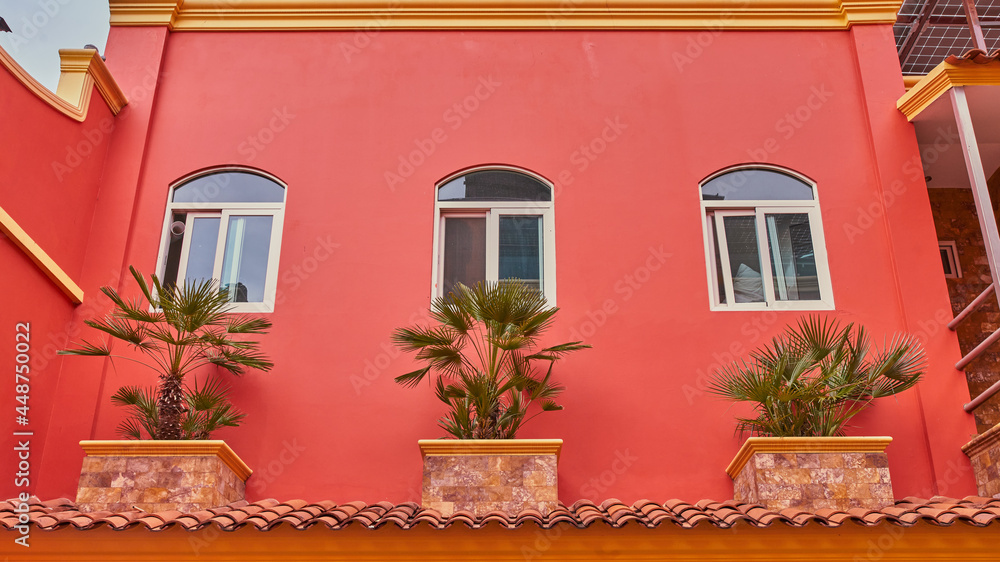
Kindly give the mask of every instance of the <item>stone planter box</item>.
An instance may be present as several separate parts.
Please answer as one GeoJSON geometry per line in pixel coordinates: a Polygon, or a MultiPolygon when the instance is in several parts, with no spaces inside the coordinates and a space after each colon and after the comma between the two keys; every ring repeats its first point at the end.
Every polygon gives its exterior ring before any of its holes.
{"type": "Polygon", "coordinates": [[[137,508],[149,512],[173,510],[184,512],[195,512],[245,499],[245,482],[252,472],[224,441],[194,441],[190,440],[168,441],[143,441],[80,441],[85,452],[76,501],[78,510],[86,512],[101,511],[123,511],[137,508]]]}
{"type": "Polygon", "coordinates": [[[558,486],[557,469],[562,440],[420,440],[419,444],[423,460],[422,507],[436,510],[446,517],[463,510],[481,516],[493,511],[501,511],[512,515],[531,508],[546,515],[558,506],[558,486]]]}
{"type": "Polygon", "coordinates": [[[734,499],[741,502],[758,503],[773,511],[793,507],[812,512],[822,508],[842,510],[856,507],[877,510],[893,504],[894,500],[885,447],[893,440],[889,437],[815,437],[795,438],[751,437],[744,444],[726,471],[734,481],[734,499]]]}
{"type": "Polygon", "coordinates": [[[974,438],[968,443],[962,447],[962,451],[970,458],[971,463],[977,483],[978,495],[984,497],[1000,497],[1000,449],[1000,423],[974,438]]]}

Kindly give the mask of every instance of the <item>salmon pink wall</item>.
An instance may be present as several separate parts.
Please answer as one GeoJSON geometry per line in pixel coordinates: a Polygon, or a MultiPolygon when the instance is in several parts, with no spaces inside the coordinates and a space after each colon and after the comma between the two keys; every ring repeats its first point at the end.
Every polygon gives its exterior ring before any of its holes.
{"type": "MultiPolygon", "coordinates": [[[[79,122],[56,110],[21,83],[7,68],[0,65],[0,97],[4,105],[4,115],[0,122],[0,138],[4,139],[0,165],[0,206],[75,282],[80,283],[107,149],[115,120],[96,88],[92,95],[86,121],[79,122]]],[[[0,265],[0,294],[4,295],[0,312],[0,326],[6,344],[0,347],[0,363],[9,374],[9,382],[0,394],[7,409],[3,427],[34,432],[30,448],[32,466],[26,476],[34,489],[38,482],[41,460],[48,440],[43,437],[51,431],[49,421],[55,398],[61,390],[55,381],[62,360],[54,354],[79,333],[79,324],[72,321],[76,307],[26,254],[6,238],[0,237],[0,265]],[[13,373],[15,362],[15,324],[26,323],[29,327],[18,331],[28,334],[30,359],[27,426],[17,425],[15,408],[24,404],[15,401],[15,382],[13,373]]],[[[7,446],[0,455],[0,463],[8,467],[18,467],[17,453],[7,446]]],[[[25,489],[14,486],[14,478],[5,478],[1,489],[9,497],[25,489]]]]}
{"type": "MultiPolygon", "coordinates": [[[[540,416],[520,436],[564,438],[560,475],[560,499],[730,499],[733,490],[724,470],[739,446],[732,407],[704,393],[705,376],[718,364],[743,356],[803,313],[710,311],[697,183],[719,169],[746,162],[765,162],[794,169],[817,183],[838,318],[862,323],[879,336],[905,330],[922,333],[929,346],[930,370],[922,389],[888,399],[858,419],[853,434],[891,435],[890,457],[896,496],[975,493],[972,475],[958,448],[975,429],[961,409],[965,384],[951,366],[959,354],[956,339],[942,326],[950,317],[947,291],[934,263],[936,243],[926,194],[911,128],[894,108],[902,88],[888,27],[855,28],[852,32],[724,32],[698,47],[695,32],[425,32],[383,31],[359,43],[355,32],[177,32],[158,42],[134,29],[112,29],[108,66],[131,49],[148,49],[161,66],[143,151],[123,162],[141,162],[133,210],[122,262],[154,271],[169,185],[192,171],[214,166],[243,164],[275,175],[288,185],[273,332],[264,341],[277,367],[234,381],[234,401],[250,414],[242,428],[219,432],[254,470],[247,498],[417,501],[422,477],[416,439],[442,436],[435,421],[443,412],[428,389],[406,390],[391,381],[412,363],[389,345],[391,331],[420,317],[430,302],[434,183],[460,169],[489,163],[523,167],[554,182],[559,317],[552,341],[580,336],[593,347],[556,366],[566,411],[540,416]]],[[[153,379],[122,364],[104,374],[96,426],[77,430],[79,437],[112,438],[120,414],[107,406],[107,398],[120,384],[153,379]]],[[[71,450],[40,495],[72,495],[78,453],[71,450]]]]}

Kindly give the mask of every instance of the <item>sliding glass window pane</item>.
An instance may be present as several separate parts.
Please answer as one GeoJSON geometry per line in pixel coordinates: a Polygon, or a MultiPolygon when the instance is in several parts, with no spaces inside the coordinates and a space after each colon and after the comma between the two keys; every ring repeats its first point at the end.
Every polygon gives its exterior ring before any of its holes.
{"type": "Polygon", "coordinates": [[[723,216],[734,292],[735,303],[761,302],[765,301],[755,221],[754,216],[723,216]]]}
{"type": "Polygon", "coordinates": [[[443,295],[447,295],[458,282],[470,287],[486,279],[486,217],[446,217],[444,223],[444,236],[443,295]]]}
{"type": "Polygon", "coordinates": [[[195,218],[191,227],[189,249],[185,275],[185,281],[204,281],[212,279],[215,261],[215,257],[221,219],[217,217],[207,217],[203,218],[195,218]]]}
{"type": "Polygon", "coordinates": [[[765,214],[769,251],[774,280],[775,291],[777,300],[820,300],[820,295],[815,257],[812,241],[808,214],[799,213],[795,214],[765,214]]]}
{"type": "Polygon", "coordinates": [[[230,216],[223,262],[221,285],[221,290],[228,291],[232,302],[263,302],[273,216],[230,216]]]}
{"type": "Polygon", "coordinates": [[[499,279],[520,279],[528,286],[540,291],[542,279],[542,255],[541,251],[542,235],[542,216],[500,216],[499,221],[499,279]]]}
{"type": "Polygon", "coordinates": [[[714,214],[709,214],[708,219],[710,224],[712,240],[714,246],[715,266],[716,270],[715,273],[718,289],[719,300],[720,304],[727,304],[727,298],[724,279],[722,261],[719,246],[716,222],[716,218],[714,214]]]}

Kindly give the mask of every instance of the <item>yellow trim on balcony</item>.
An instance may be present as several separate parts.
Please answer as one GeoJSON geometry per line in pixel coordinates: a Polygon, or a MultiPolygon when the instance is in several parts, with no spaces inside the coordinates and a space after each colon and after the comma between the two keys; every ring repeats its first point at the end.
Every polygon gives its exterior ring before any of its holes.
{"type": "Polygon", "coordinates": [[[66,273],[17,223],[4,209],[0,207],[0,231],[28,256],[31,261],[74,303],[79,304],[83,302],[84,292],[66,273]]]}
{"type": "Polygon", "coordinates": [[[128,103],[124,93],[115,81],[107,67],[96,50],[92,49],[59,49],[61,72],[56,94],[81,110],[81,121],[85,118],[94,85],[113,114],[118,114],[124,106],[128,103]]]}
{"type": "Polygon", "coordinates": [[[418,443],[423,457],[434,456],[502,455],[560,455],[563,440],[559,439],[466,440],[445,439],[438,440],[419,440],[418,443]]]}
{"type": "Polygon", "coordinates": [[[725,471],[734,479],[738,476],[750,459],[757,453],[874,453],[883,452],[892,441],[892,437],[751,437],[746,440],[734,459],[725,471]]]}
{"type": "Polygon", "coordinates": [[[926,76],[924,75],[908,75],[903,77],[904,87],[907,90],[911,89],[914,86],[922,79],[926,76]]]}
{"type": "Polygon", "coordinates": [[[856,24],[893,24],[903,0],[243,0],[235,1],[201,0],[110,0],[111,26],[165,26],[173,30],[312,30],[377,28],[382,29],[847,29],[856,24]]]}
{"type": "Polygon", "coordinates": [[[130,457],[149,456],[153,457],[170,456],[217,456],[240,478],[245,482],[253,472],[250,468],[223,440],[140,440],[132,441],[110,440],[80,441],[80,444],[87,456],[109,456],[130,457]]]}
{"type": "Polygon", "coordinates": [[[92,49],[74,49],[60,50],[61,74],[56,94],[42,85],[18,64],[7,52],[0,48],[0,63],[20,82],[29,90],[42,100],[65,115],[79,122],[83,122],[86,118],[94,85],[95,85],[113,114],[117,114],[127,103],[127,99],[96,51],[92,49]]]}
{"type": "Polygon", "coordinates": [[[958,65],[942,62],[914,85],[897,101],[897,108],[911,121],[925,109],[941,96],[947,93],[952,87],[963,86],[992,85],[1000,85],[1000,60],[985,64],[965,63],[958,65]]]}

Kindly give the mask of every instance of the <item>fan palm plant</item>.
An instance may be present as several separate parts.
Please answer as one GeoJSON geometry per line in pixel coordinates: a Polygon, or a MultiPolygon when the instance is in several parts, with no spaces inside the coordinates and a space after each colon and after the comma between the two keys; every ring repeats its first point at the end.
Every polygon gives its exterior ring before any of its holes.
{"type": "Polygon", "coordinates": [[[913,336],[898,335],[880,348],[874,347],[866,330],[851,323],[842,328],[838,322],[811,316],[799,320],[796,326],[789,326],[784,333],[751,353],[751,360],[736,362],[716,372],[708,387],[710,392],[733,401],[753,403],[756,416],[752,418],[738,418],[738,432],[776,437],[841,435],[848,421],[869,406],[874,399],[897,394],[915,385],[921,378],[925,364],[924,351],[913,336]]]}
{"type": "Polygon", "coordinates": [[[125,299],[109,286],[102,287],[101,291],[112,300],[114,307],[104,318],[84,321],[87,325],[109,335],[111,341],[97,345],[84,340],[79,348],[59,351],[64,355],[119,357],[137,362],[156,372],[160,381],[154,389],[123,387],[112,398],[115,403],[129,408],[132,416],[118,428],[125,437],[140,438],[144,429],[151,439],[205,439],[217,427],[238,425],[244,415],[233,409],[228,400],[227,389],[213,381],[191,388],[185,386],[185,376],[199,368],[211,364],[239,376],[248,368],[269,371],[274,364],[258,350],[259,342],[237,339],[233,336],[264,334],[272,325],[266,319],[229,314],[228,293],[219,289],[216,281],[190,282],[181,285],[162,285],[155,275],[151,276],[151,284],[133,267],[129,268],[145,299],[125,299]],[[123,342],[144,356],[145,360],[111,355],[114,339],[123,342]]]}
{"type": "Polygon", "coordinates": [[[505,280],[501,282],[483,282],[471,288],[459,284],[448,296],[436,298],[432,303],[431,316],[439,325],[427,327],[417,326],[397,329],[393,336],[394,343],[406,352],[416,352],[416,359],[425,364],[422,368],[396,377],[395,382],[413,388],[431,373],[437,374],[434,390],[436,397],[449,406],[449,413],[440,420],[440,426],[451,436],[461,439],[513,439],[522,425],[542,412],[563,409],[554,400],[565,388],[552,381],[552,370],[556,361],[571,352],[590,347],[577,341],[557,345],[534,351],[538,340],[553,323],[558,308],[548,307],[545,298],[537,291],[516,280],[505,280]],[[540,401],[540,411],[528,418],[529,406],[536,401],[540,401]]]}

